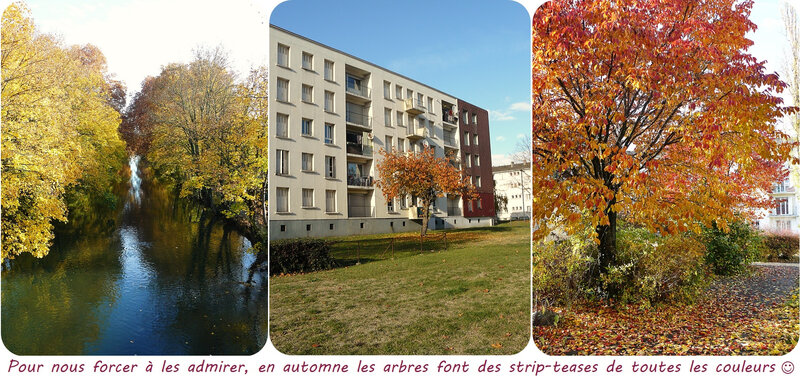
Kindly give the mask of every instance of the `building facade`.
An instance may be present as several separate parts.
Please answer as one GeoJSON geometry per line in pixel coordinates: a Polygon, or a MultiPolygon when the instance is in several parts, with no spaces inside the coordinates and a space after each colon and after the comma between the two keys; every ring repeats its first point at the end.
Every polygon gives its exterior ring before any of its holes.
{"type": "Polygon", "coordinates": [[[495,218],[494,197],[494,182],[492,176],[491,154],[488,119],[488,111],[459,99],[457,109],[460,111],[459,130],[462,168],[470,179],[478,194],[478,198],[471,200],[463,198],[462,205],[465,209],[464,216],[468,218],[495,218]]]}
{"type": "Polygon", "coordinates": [[[759,227],[766,231],[800,233],[800,224],[798,221],[798,208],[797,191],[795,186],[788,176],[784,180],[774,184],[770,195],[774,201],[774,205],[759,222],[759,227]]]}
{"type": "Polygon", "coordinates": [[[494,178],[494,183],[495,193],[506,197],[508,201],[506,208],[497,211],[497,218],[503,220],[529,219],[531,215],[532,201],[530,164],[520,163],[512,163],[512,164],[493,167],[492,171],[494,178]]]}
{"type": "MultiPolygon", "coordinates": [[[[433,148],[436,157],[444,158],[446,152],[460,155],[458,117],[449,115],[458,111],[459,102],[457,98],[353,56],[275,26],[270,25],[270,96],[269,100],[270,184],[270,239],[332,236],[413,231],[421,226],[412,196],[388,201],[374,184],[377,164],[381,157],[378,150],[405,152],[421,151],[425,146],[433,148]]],[[[489,225],[493,216],[466,218],[462,197],[441,197],[433,204],[430,228],[448,228],[489,225]]],[[[489,145],[488,116],[484,116],[484,134],[478,141],[489,145]]],[[[487,112],[473,106],[476,115],[487,112]]]]}

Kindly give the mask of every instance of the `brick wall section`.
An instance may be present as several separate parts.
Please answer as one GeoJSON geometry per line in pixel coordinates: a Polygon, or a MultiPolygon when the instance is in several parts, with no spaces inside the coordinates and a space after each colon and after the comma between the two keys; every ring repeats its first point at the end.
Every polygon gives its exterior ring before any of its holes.
{"type": "Polygon", "coordinates": [[[477,189],[481,202],[481,210],[477,206],[477,201],[472,204],[473,210],[469,212],[466,198],[463,204],[463,213],[465,217],[495,217],[492,165],[491,160],[491,154],[488,111],[464,101],[458,100],[457,104],[459,120],[459,135],[462,166],[468,176],[481,176],[481,187],[477,189]],[[470,167],[466,167],[466,157],[468,153],[473,159],[470,163],[470,167]],[[479,167],[474,164],[474,157],[477,153],[479,157],[479,167]],[[478,145],[474,145],[474,135],[478,135],[478,145]],[[477,116],[477,125],[473,120],[473,114],[477,116]],[[468,115],[465,123],[464,119],[464,110],[468,115]],[[468,142],[464,137],[469,137],[468,142]]]}

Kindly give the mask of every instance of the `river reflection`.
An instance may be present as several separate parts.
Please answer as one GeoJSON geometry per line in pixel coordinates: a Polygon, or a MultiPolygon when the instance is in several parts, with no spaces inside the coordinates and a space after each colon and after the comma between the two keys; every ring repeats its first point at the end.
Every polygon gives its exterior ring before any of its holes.
{"type": "Polygon", "coordinates": [[[15,354],[251,354],[259,350],[266,341],[267,309],[266,276],[256,274],[253,287],[240,282],[247,280],[247,269],[256,257],[244,251],[249,247],[248,241],[218,218],[175,198],[155,182],[140,175],[138,157],[133,157],[130,164],[131,176],[129,184],[119,192],[125,202],[117,212],[106,214],[113,219],[94,218],[90,221],[78,221],[59,229],[49,255],[42,259],[23,256],[6,265],[2,273],[2,336],[5,345],[15,354]]]}

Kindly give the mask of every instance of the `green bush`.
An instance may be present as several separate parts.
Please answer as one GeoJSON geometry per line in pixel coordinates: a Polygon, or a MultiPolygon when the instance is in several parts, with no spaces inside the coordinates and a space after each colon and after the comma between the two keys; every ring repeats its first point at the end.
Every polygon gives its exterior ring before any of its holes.
{"type": "Polygon", "coordinates": [[[614,291],[619,302],[642,302],[650,304],[667,301],[693,302],[708,283],[708,272],[704,262],[705,248],[696,236],[689,234],[669,236],[662,236],[650,232],[643,228],[635,228],[622,225],[617,234],[617,253],[616,264],[600,277],[604,291],[614,291]]]}
{"type": "Polygon", "coordinates": [[[737,221],[729,224],[727,232],[715,224],[710,228],[706,228],[703,233],[703,238],[707,251],[705,259],[707,264],[711,266],[714,273],[720,275],[732,275],[744,271],[750,263],[757,260],[762,253],[763,245],[763,239],[757,231],[744,221],[737,221]]]}
{"type": "Polygon", "coordinates": [[[762,253],[762,260],[770,262],[785,262],[792,261],[800,248],[800,237],[796,234],[786,232],[784,233],[767,233],[763,234],[764,241],[764,245],[762,253]]]}
{"type": "Polygon", "coordinates": [[[319,239],[290,239],[271,242],[270,247],[270,257],[269,262],[271,275],[285,274],[317,271],[329,269],[335,267],[336,263],[330,255],[330,243],[319,239]]]}
{"type": "Polygon", "coordinates": [[[568,307],[577,299],[584,296],[590,277],[590,270],[595,263],[590,254],[594,252],[595,245],[592,240],[595,235],[588,225],[586,229],[570,236],[551,236],[546,239],[535,244],[533,250],[532,266],[534,301],[534,309],[545,311],[548,307],[556,305],[568,307]]]}

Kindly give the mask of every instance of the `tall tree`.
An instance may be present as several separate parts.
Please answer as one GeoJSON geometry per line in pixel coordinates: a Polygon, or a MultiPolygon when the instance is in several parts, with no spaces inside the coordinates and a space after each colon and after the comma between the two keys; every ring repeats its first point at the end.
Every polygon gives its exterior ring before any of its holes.
{"type": "Polygon", "coordinates": [[[617,218],[621,214],[655,232],[674,233],[716,223],[723,226],[737,214],[754,214],[754,208],[771,205],[764,193],[783,172],[781,166],[792,146],[785,134],[775,129],[777,119],[792,112],[776,94],[787,86],[774,74],[766,73],[763,64],[745,51],[753,43],[744,36],[756,27],[749,19],[752,0],[553,0],[538,10],[533,19],[533,182],[538,202],[532,213],[538,225],[533,235],[540,238],[552,230],[544,219],[557,218],[569,226],[588,216],[599,244],[599,261],[602,272],[615,263],[617,218]]]}
{"type": "Polygon", "coordinates": [[[419,153],[404,153],[396,151],[388,152],[381,150],[382,160],[377,164],[378,178],[375,183],[382,191],[384,196],[389,200],[400,197],[412,196],[416,197],[423,213],[422,220],[421,236],[425,236],[428,228],[428,220],[430,216],[430,207],[436,198],[448,195],[458,195],[470,199],[476,199],[477,195],[474,188],[469,180],[461,171],[452,164],[450,158],[436,158],[433,149],[427,146],[419,153]]]}
{"type": "Polygon", "coordinates": [[[56,39],[38,32],[25,5],[13,3],[4,10],[2,18],[2,98],[2,189],[2,259],[11,258],[26,252],[40,258],[47,254],[52,236],[52,220],[66,221],[68,208],[65,192],[78,190],[108,192],[122,161],[123,145],[116,131],[120,114],[111,106],[112,92],[102,52],[90,45],[64,49],[56,39]]]}
{"type": "Polygon", "coordinates": [[[189,64],[168,64],[158,76],[147,78],[128,109],[121,131],[129,143],[129,150],[145,155],[160,176],[174,183],[183,197],[192,197],[233,219],[243,233],[254,242],[266,240],[267,113],[267,74],[265,68],[255,69],[243,80],[239,80],[230,68],[226,53],[220,48],[209,50],[202,49],[195,52],[195,57],[189,64]]]}

